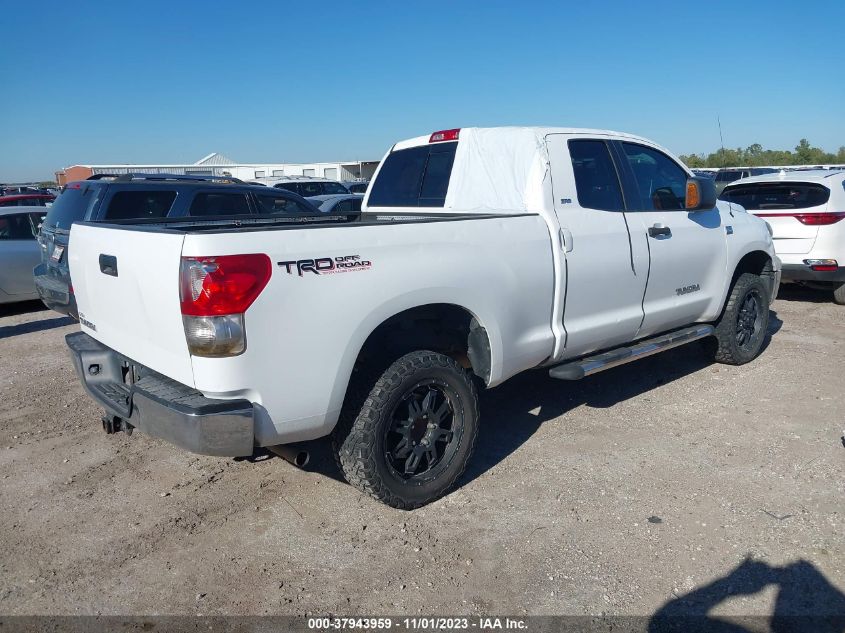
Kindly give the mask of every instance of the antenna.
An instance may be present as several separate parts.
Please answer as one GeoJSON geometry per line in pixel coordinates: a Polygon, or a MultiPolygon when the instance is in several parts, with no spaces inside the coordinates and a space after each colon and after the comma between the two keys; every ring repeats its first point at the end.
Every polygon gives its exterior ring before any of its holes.
{"type": "MultiPolygon", "coordinates": [[[[717,113],[717,123],[719,131],[720,140],[720,144],[722,152],[723,162],[725,157],[724,150],[724,146],[721,126],[720,119],[719,115],[717,113]]],[[[725,166],[723,163],[723,167],[725,166]]]]}

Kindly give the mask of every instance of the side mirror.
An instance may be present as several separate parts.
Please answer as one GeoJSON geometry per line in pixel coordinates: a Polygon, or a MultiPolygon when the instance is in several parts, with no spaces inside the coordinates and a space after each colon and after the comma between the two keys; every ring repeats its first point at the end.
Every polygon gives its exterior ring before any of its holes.
{"type": "Polygon", "coordinates": [[[686,189],[686,199],[685,208],[689,211],[706,210],[714,208],[716,205],[717,197],[714,179],[703,177],[692,177],[687,180],[686,189]]]}

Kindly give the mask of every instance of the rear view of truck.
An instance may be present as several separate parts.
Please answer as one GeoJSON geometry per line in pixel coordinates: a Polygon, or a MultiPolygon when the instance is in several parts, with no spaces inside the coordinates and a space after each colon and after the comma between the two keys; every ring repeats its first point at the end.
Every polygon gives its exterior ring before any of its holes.
{"type": "Polygon", "coordinates": [[[493,385],[549,357],[555,339],[548,320],[552,311],[554,270],[550,232],[544,218],[525,209],[444,211],[458,140],[445,134],[443,139],[425,137],[386,162],[387,180],[374,182],[369,195],[385,203],[384,209],[360,214],[201,219],[185,218],[146,222],[75,224],[71,233],[70,263],[82,332],[66,337],[74,363],[87,392],[104,408],[106,431],[141,431],[198,453],[225,456],[250,456],[256,446],[292,445],[331,434],[346,480],[385,502],[405,509],[419,506],[444,493],[464,470],[478,431],[477,388],[482,383],[493,385]],[[398,209],[387,206],[401,197],[398,209]],[[403,198],[415,194],[413,205],[403,198]]]}
{"type": "Polygon", "coordinates": [[[254,445],[253,405],[237,395],[224,399],[209,399],[193,387],[192,354],[220,357],[242,353],[245,346],[243,321],[245,312],[270,279],[271,265],[267,255],[249,255],[212,258],[181,258],[184,235],[81,226],[74,229],[71,266],[79,291],[79,319],[84,331],[67,337],[77,370],[90,394],[105,408],[104,427],[110,432],[137,428],[195,452],[214,455],[251,455],[254,445]],[[99,245],[109,243],[105,253],[99,245]]]}

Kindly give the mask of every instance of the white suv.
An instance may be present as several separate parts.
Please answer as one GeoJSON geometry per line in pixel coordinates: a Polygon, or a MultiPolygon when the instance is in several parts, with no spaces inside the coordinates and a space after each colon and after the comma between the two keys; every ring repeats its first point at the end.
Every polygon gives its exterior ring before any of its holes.
{"type": "Polygon", "coordinates": [[[746,178],[728,185],[720,196],[722,200],[741,205],[749,212],[764,219],[770,224],[776,251],[783,264],[782,281],[799,282],[811,287],[833,291],[833,297],[836,304],[845,305],[845,216],[845,171],[813,170],[777,173],[746,178]]]}

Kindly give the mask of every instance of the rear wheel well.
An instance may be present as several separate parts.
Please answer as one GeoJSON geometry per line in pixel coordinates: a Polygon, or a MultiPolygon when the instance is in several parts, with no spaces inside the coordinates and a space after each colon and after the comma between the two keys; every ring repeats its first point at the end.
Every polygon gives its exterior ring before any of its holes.
{"type": "Polygon", "coordinates": [[[418,350],[429,350],[441,353],[452,358],[463,367],[470,370],[485,382],[489,382],[491,365],[490,345],[486,330],[471,313],[462,307],[452,304],[430,304],[409,309],[394,315],[379,325],[367,338],[356,360],[356,368],[374,364],[385,367],[404,354],[418,350]]]}

